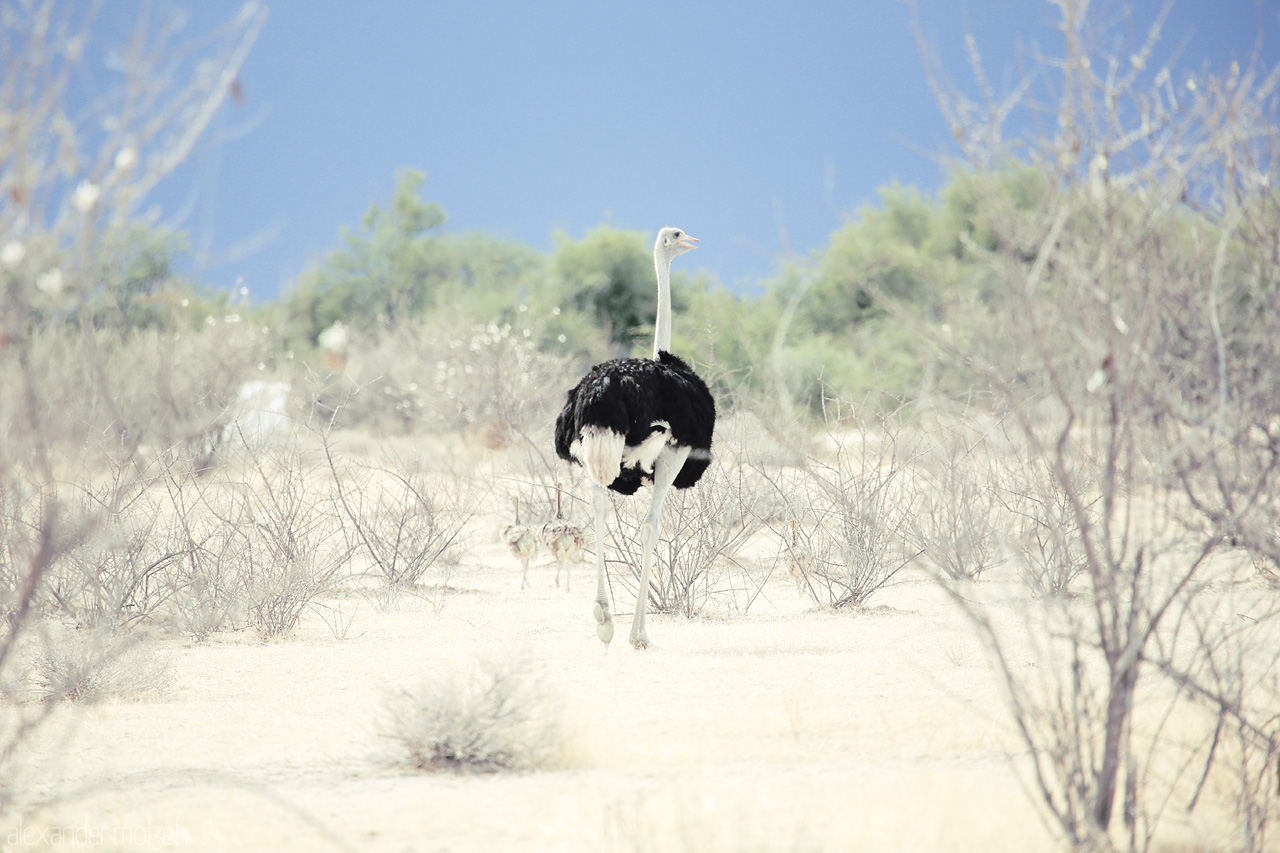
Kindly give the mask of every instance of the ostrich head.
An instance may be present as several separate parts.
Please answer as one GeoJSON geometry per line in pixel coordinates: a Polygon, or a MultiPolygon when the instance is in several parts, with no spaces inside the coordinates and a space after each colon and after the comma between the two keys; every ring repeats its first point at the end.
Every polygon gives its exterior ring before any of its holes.
{"type": "Polygon", "coordinates": [[[681,229],[673,227],[664,227],[659,231],[654,248],[655,257],[669,262],[677,256],[697,247],[693,244],[699,241],[681,229]]]}
{"type": "Polygon", "coordinates": [[[654,257],[658,288],[657,313],[655,324],[654,360],[658,359],[661,352],[670,350],[671,342],[671,317],[670,272],[673,259],[677,256],[695,248],[696,239],[680,229],[673,227],[664,227],[659,231],[654,247],[654,257]]]}

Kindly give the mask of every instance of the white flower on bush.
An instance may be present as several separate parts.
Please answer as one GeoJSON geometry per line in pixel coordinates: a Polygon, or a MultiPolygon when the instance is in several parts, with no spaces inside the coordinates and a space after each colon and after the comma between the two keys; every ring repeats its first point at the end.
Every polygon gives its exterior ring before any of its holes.
{"type": "Polygon", "coordinates": [[[85,180],[78,185],[72,196],[72,205],[83,214],[89,212],[97,203],[101,195],[101,188],[89,181],[85,180]]]}
{"type": "Polygon", "coordinates": [[[22,261],[25,257],[26,253],[25,245],[15,239],[5,244],[0,251],[0,264],[11,270],[16,268],[22,261]]]}
{"type": "Polygon", "coordinates": [[[58,267],[44,272],[37,276],[35,284],[37,288],[48,295],[55,296],[61,293],[64,287],[64,279],[62,271],[58,267]]]}
{"type": "Polygon", "coordinates": [[[330,352],[339,354],[345,352],[348,342],[348,332],[346,328],[340,321],[323,330],[317,337],[317,342],[320,347],[330,352]]]}
{"type": "Polygon", "coordinates": [[[132,146],[124,146],[117,154],[114,160],[114,166],[117,171],[124,172],[131,170],[137,161],[137,150],[132,146]]]}

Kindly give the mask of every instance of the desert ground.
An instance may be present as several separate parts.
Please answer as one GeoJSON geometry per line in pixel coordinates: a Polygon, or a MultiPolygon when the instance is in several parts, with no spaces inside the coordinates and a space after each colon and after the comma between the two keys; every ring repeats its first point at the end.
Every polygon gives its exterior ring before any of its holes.
{"type": "MultiPolygon", "coordinates": [[[[552,564],[536,565],[533,590],[519,591],[519,566],[496,545],[453,581],[459,587],[439,612],[421,599],[381,612],[358,597],[328,602],[355,613],[351,637],[339,641],[315,614],[289,639],[264,644],[247,635],[165,647],[177,679],[162,698],[69,709],[30,771],[44,792],[64,795],[50,810],[26,818],[28,826],[170,827],[175,848],[456,850],[469,849],[709,849],[1026,850],[1050,848],[1050,837],[1019,786],[1001,722],[998,691],[973,640],[926,581],[893,587],[873,612],[856,614],[805,613],[789,583],[777,582],[757,614],[730,622],[654,616],[649,626],[656,648],[638,653],[624,642],[630,614],[620,615],[619,637],[605,653],[591,616],[592,568],[578,564],[573,595],[552,587],[552,564]],[[520,774],[426,774],[398,768],[379,726],[389,694],[442,668],[468,666],[477,656],[527,654],[562,698],[569,736],[564,768],[520,774]]],[[[105,849],[154,849],[140,836],[105,849]]]]}
{"type": "MultiPolygon", "coordinates": [[[[521,590],[521,568],[498,537],[502,500],[472,520],[467,549],[444,583],[418,595],[378,598],[353,580],[336,585],[285,638],[266,641],[250,630],[214,633],[203,642],[161,631],[143,642],[168,675],[160,689],[90,705],[65,703],[23,748],[16,765],[19,807],[0,824],[5,849],[204,850],[700,850],[1034,851],[1059,849],[1053,829],[1037,807],[1023,748],[1009,721],[1001,685],[973,628],[923,567],[910,566],[860,610],[824,611],[802,596],[777,562],[778,536],[765,528],[752,539],[763,584],[747,612],[685,616],[650,613],[648,631],[656,647],[636,652],[626,641],[635,594],[614,584],[617,637],[607,650],[597,638],[592,611],[595,571],[589,551],[572,565],[572,593],[554,586],[555,563],[543,552],[530,569],[531,588],[521,590]],[[495,660],[514,663],[545,687],[563,742],[552,762],[529,772],[424,771],[407,765],[389,730],[389,708],[397,692],[495,660]]],[[[1201,811],[1164,814],[1156,849],[1222,849],[1225,829],[1201,811]]],[[[973,587],[1015,634],[1025,590],[997,571],[973,587]]]]}

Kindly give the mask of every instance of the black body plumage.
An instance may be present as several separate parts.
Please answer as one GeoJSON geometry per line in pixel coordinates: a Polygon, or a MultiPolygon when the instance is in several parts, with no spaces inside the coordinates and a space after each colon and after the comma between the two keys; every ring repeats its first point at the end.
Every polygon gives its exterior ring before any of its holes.
{"type": "MultiPolygon", "coordinates": [[[[595,365],[569,393],[556,422],[555,447],[558,457],[581,465],[570,449],[586,426],[596,426],[622,434],[628,447],[638,446],[654,433],[665,429],[661,423],[669,425],[670,441],[692,449],[673,485],[677,488],[688,488],[696,484],[710,463],[715,417],[715,402],[705,382],[678,356],[662,350],[656,360],[640,358],[617,359],[595,365]]],[[[623,495],[633,495],[642,484],[653,480],[653,472],[625,466],[609,488],[623,495]]]]}

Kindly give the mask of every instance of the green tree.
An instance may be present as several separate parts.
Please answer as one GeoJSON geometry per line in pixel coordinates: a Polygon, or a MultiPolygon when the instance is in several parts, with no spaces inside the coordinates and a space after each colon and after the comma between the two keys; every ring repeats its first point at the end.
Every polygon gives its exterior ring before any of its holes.
{"type": "Polygon", "coordinates": [[[198,286],[179,273],[177,268],[188,247],[187,235],[135,224],[128,227],[104,248],[97,286],[80,309],[90,313],[95,329],[120,328],[128,330],[189,328],[213,313],[225,313],[230,303],[230,294],[225,290],[208,291],[198,286]]]}
{"type": "Polygon", "coordinates": [[[471,317],[476,322],[517,322],[518,306],[529,301],[545,282],[546,258],[527,245],[481,233],[451,234],[441,231],[446,217],[440,206],[420,198],[424,178],[420,171],[401,171],[389,207],[372,204],[357,230],[343,229],[344,247],[330,252],[319,269],[308,276],[283,300],[292,331],[290,336],[314,345],[321,331],[339,322],[367,337],[374,337],[445,308],[455,317],[471,317]]]}
{"type": "MultiPolygon", "coordinates": [[[[656,311],[656,286],[652,252],[645,233],[598,226],[576,243],[563,233],[557,234],[552,266],[557,285],[573,309],[593,319],[604,331],[612,349],[621,353],[629,352],[652,326],[656,311]]],[[[673,283],[673,309],[676,288],[673,283]]]]}
{"type": "Polygon", "coordinates": [[[426,175],[413,169],[400,171],[390,205],[386,208],[372,203],[358,230],[343,229],[344,248],[329,252],[320,268],[285,298],[291,315],[303,319],[307,338],[313,343],[321,331],[338,322],[362,329],[385,328],[418,315],[433,302],[437,286],[444,277],[439,265],[435,231],[445,223],[445,213],[438,205],[422,200],[419,194],[426,175]]]}
{"type": "Polygon", "coordinates": [[[928,309],[936,300],[936,288],[943,273],[939,268],[934,236],[940,217],[940,206],[914,188],[894,184],[880,191],[881,207],[863,207],[857,215],[832,235],[831,241],[816,260],[811,294],[803,312],[816,332],[844,331],[882,313],[884,297],[928,309]]]}

